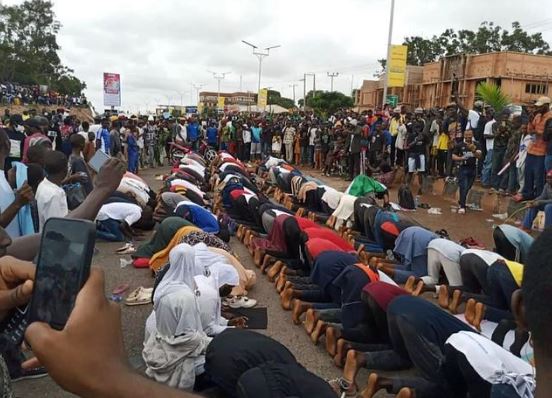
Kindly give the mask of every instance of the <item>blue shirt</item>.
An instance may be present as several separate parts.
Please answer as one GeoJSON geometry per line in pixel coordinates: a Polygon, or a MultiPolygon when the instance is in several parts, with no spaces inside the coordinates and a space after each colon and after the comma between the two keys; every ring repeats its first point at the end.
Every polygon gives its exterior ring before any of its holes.
{"type": "Polygon", "coordinates": [[[217,138],[218,132],[217,128],[213,127],[209,127],[207,130],[207,140],[209,144],[216,144],[217,142],[217,138]]]}
{"type": "Polygon", "coordinates": [[[100,128],[96,134],[96,140],[100,140],[101,144],[100,145],[100,149],[105,153],[109,154],[111,150],[110,133],[108,129],[104,128],[100,128]]]}
{"type": "Polygon", "coordinates": [[[199,124],[197,123],[192,123],[187,126],[187,136],[189,141],[195,141],[198,139],[199,135],[199,124]]]}
{"type": "Polygon", "coordinates": [[[252,127],[251,130],[251,135],[252,143],[260,143],[260,139],[262,131],[262,128],[260,127],[252,127]]]}

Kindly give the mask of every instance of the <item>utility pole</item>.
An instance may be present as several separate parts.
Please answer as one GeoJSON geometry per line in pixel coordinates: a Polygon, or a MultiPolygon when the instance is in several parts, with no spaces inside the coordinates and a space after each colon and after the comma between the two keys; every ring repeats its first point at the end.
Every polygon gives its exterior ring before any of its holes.
{"type": "MultiPolygon", "coordinates": [[[[201,84],[192,84],[192,87],[195,88],[196,92],[196,103],[199,103],[199,90],[206,85],[203,83],[199,83],[201,84]]],[[[193,99],[192,102],[193,104],[193,99]]]]}
{"type": "Polygon", "coordinates": [[[257,57],[259,61],[258,78],[258,88],[257,93],[259,93],[261,88],[262,61],[264,57],[268,57],[271,49],[277,48],[282,46],[278,45],[267,47],[262,50],[258,50],[258,46],[255,45],[248,42],[244,40],[242,40],[243,43],[249,46],[253,49],[252,53],[257,57]]]}
{"type": "Polygon", "coordinates": [[[220,90],[221,82],[225,77],[228,74],[232,72],[227,72],[219,73],[210,71],[213,75],[213,76],[217,81],[218,90],[217,91],[217,107],[218,107],[220,96],[220,90]]]}
{"type": "Polygon", "coordinates": [[[306,76],[312,76],[313,78],[313,98],[317,97],[316,96],[316,74],[314,73],[306,73],[304,74],[305,78],[305,88],[306,86],[306,76]]]}
{"type": "Polygon", "coordinates": [[[394,12],[395,0],[391,0],[391,9],[390,14],[389,31],[388,35],[387,54],[387,58],[385,70],[385,74],[383,94],[383,100],[382,109],[387,102],[386,98],[388,89],[389,69],[390,70],[389,66],[391,47],[393,30],[394,12]]]}
{"type": "Polygon", "coordinates": [[[334,91],[333,86],[334,88],[333,81],[334,83],[334,78],[338,76],[339,74],[339,72],[331,72],[333,73],[327,72],[327,76],[330,77],[331,83],[331,92],[333,92],[334,91]]]}
{"type": "Polygon", "coordinates": [[[298,85],[294,83],[294,84],[289,85],[289,87],[291,87],[293,91],[293,101],[295,105],[296,101],[295,87],[299,86],[298,85]]]}
{"type": "Polygon", "coordinates": [[[243,81],[242,77],[243,77],[241,73],[240,76],[240,86],[239,91],[242,92],[242,79],[243,81]]]}
{"type": "Polygon", "coordinates": [[[307,74],[305,72],[304,77],[304,78],[299,81],[303,81],[303,111],[305,111],[306,107],[306,78],[307,74]]]}
{"type": "Polygon", "coordinates": [[[351,97],[354,89],[354,75],[351,75],[351,97]]]}

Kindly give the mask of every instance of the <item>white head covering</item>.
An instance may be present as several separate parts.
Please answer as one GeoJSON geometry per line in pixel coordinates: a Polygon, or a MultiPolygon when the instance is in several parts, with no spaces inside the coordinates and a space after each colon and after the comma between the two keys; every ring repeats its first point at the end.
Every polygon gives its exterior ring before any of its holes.
{"type": "Polygon", "coordinates": [[[173,337],[192,332],[203,331],[200,315],[199,308],[194,292],[184,283],[172,284],[154,301],[154,310],[156,321],[156,326],[158,334],[167,337],[173,337]]]}
{"type": "Polygon", "coordinates": [[[195,256],[195,263],[203,269],[210,271],[203,274],[206,276],[213,274],[217,282],[218,288],[225,284],[235,286],[239,284],[239,276],[234,267],[230,264],[228,259],[224,256],[213,252],[203,243],[200,243],[194,246],[195,256]]]}

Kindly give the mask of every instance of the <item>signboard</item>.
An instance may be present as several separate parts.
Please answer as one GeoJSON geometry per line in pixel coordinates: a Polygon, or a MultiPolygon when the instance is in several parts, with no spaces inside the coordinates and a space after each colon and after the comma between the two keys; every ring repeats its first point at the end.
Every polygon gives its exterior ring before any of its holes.
{"type": "Polygon", "coordinates": [[[203,113],[204,108],[204,104],[201,102],[199,102],[197,108],[198,113],[203,113]]]}
{"type": "Polygon", "coordinates": [[[268,89],[260,89],[258,94],[258,98],[257,105],[259,108],[266,108],[268,101],[268,89]]]}
{"type": "Polygon", "coordinates": [[[104,73],[103,76],[104,98],[104,106],[119,107],[121,106],[121,89],[120,74],[110,73],[104,73]]]}
{"type": "Polygon", "coordinates": [[[196,106],[186,106],[185,109],[185,113],[190,114],[194,114],[198,112],[198,107],[196,106]]]}
{"type": "Polygon", "coordinates": [[[407,58],[407,51],[408,47],[403,45],[391,45],[390,58],[388,61],[388,71],[387,75],[388,83],[388,87],[404,87],[405,83],[406,64],[407,58]]]}
{"type": "Polygon", "coordinates": [[[386,103],[389,104],[390,107],[393,108],[397,107],[398,103],[398,95],[387,95],[387,98],[386,103]]]}
{"type": "Polygon", "coordinates": [[[225,97],[220,97],[218,98],[217,107],[220,109],[224,109],[225,103],[225,97]]]}

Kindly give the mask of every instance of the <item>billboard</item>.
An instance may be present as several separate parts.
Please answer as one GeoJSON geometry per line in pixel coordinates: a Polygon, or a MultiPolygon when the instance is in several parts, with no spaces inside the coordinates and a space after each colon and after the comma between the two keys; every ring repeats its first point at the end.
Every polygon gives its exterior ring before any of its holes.
{"type": "Polygon", "coordinates": [[[403,45],[391,45],[390,55],[387,78],[388,80],[388,87],[404,87],[405,83],[405,78],[407,58],[407,51],[408,47],[403,45]]]}
{"type": "Polygon", "coordinates": [[[225,103],[225,97],[221,97],[223,96],[219,97],[217,103],[217,107],[220,109],[224,109],[225,103]]]}
{"type": "Polygon", "coordinates": [[[104,101],[104,106],[117,107],[121,107],[121,87],[120,74],[110,73],[103,73],[104,101]]]}
{"type": "Polygon", "coordinates": [[[268,89],[260,89],[258,94],[258,98],[257,105],[259,108],[266,108],[268,100],[268,89]]]}

